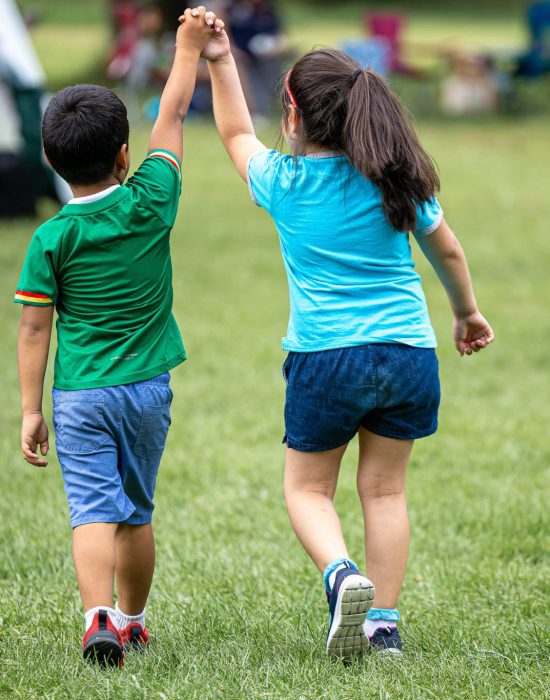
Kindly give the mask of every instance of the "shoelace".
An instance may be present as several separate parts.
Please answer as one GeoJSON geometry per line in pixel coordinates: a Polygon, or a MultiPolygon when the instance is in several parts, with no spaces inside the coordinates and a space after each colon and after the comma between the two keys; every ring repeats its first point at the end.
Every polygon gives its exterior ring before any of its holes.
{"type": "Polygon", "coordinates": [[[379,627],[374,634],[373,637],[379,634],[381,634],[385,636],[391,637],[393,633],[395,628],[391,628],[388,626],[384,626],[386,627],[379,627]]]}

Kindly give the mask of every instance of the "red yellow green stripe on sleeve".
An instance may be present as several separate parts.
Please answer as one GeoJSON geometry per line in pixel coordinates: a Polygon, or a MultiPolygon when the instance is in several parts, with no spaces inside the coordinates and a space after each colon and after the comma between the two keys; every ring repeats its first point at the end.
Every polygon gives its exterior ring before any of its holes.
{"type": "Polygon", "coordinates": [[[17,290],[13,300],[15,302],[34,305],[40,306],[44,306],[53,305],[53,300],[49,296],[42,294],[35,293],[19,290],[17,290]]]}
{"type": "Polygon", "coordinates": [[[147,158],[161,158],[167,161],[175,168],[177,172],[181,175],[181,167],[178,158],[174,155],[168,151],[160,149],[155,149],[148,154],[147,158]]]}

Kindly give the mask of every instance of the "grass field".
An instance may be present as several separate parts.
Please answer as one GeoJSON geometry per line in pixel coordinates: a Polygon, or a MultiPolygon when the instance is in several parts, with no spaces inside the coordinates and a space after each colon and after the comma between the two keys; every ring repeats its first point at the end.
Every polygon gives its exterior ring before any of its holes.
{"type": "MultiPolygon", "coordinates": [[[[123,671],[101,672],[80,662],[82,616],[72,569],[67,508],[54,450],[47,470],[35,470],[20,459],[18,445],[19,420],[15,352],[19,307],[10,303],[27,243],[38,220],[0,226],[0,316],[4,330],[0,342],[1,439],[0,646],[0,698],[162,699],[217,698],[343,699],[541,699],[548,696],[550,643],[550,535],[548,517],[550,477],[548,344],[550,340],[547,201],[546,117],[520,121],[420,122],[419,133],[441,168],[443,208],[468,252],[481,308],[494,325],[497,342],[477,357],[460,359],[451,347],[449,314],[443,292],[423,261],[419,260],[438,340],[444,393],[439,434],[418,443],[411,462],[409,494],[413,538],[410,565],[400,605],[407,653],[399,664],[371,656],[346,668],[324,658],[326,608],[321,581],[292,534],[282,499],[282,354],[279,349],[288,314],[286,286],[274,228],[267,216],[250,204],[245,186],[235,177],[210,124],[188,125],[183,200],[173,238],[176,310],[190,360],[173,374],[173,425],[160,475],[157,496],[158,569],[148,609],[154,644],[144,657],[130,656],[123,671]]],[[[354,488],[355,444],[346,457],[337,498],[352,555],[362,561],[362,522],[354,488]]],[[[145,151],[146,133],[137,129],[131,138],[134,161],[145,151]]],[[[55,213],[45,206],[41,219],[55,213]]],[[[50,419],[50,397],[44,403],[50,419]]]]}

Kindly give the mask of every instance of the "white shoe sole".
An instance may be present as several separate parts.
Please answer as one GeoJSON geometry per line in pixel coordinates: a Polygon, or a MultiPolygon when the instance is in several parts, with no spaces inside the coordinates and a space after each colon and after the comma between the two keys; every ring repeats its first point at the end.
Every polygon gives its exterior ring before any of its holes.
{"type": "Polygon", "coordinates": [[[326,650],[327,655],[348,659],[354,656],[360,655],[368,649],[370,643],[364,632],[363,625],[366,613],[371,608],[375,593],[374,584],[361,574],[348,576],[343,582],[339,591],[334,615],[327,639],[326,650]]]}

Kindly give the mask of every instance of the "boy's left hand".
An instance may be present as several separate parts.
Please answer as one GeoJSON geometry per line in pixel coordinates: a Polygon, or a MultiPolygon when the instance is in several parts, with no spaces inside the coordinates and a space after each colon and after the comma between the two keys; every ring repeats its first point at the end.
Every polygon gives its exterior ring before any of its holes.
{"type": "Polygon", "coordinates": [[[181,24],[177,36],[177,46],[191,44],[203,54],[209,44],[214,42],[221,34],[225,34],[224,29],[224,22],[218,18],[214,12],[207,12],[204,6],[192,9],[188,8],[185,12],[179,19],[181,24]]]}
{"type": "Polygon", "coordinates": [[[47,455],[49,447],[48,437],[49,433],[47,425],[41,413],[31,413],[23,416],[21,435],[21,448],[24,459],[30,464],[37,467],[46,467],[48,462],[37,455],[37,450],[40,446],[40,453],[43,457],[47,455]]]}

